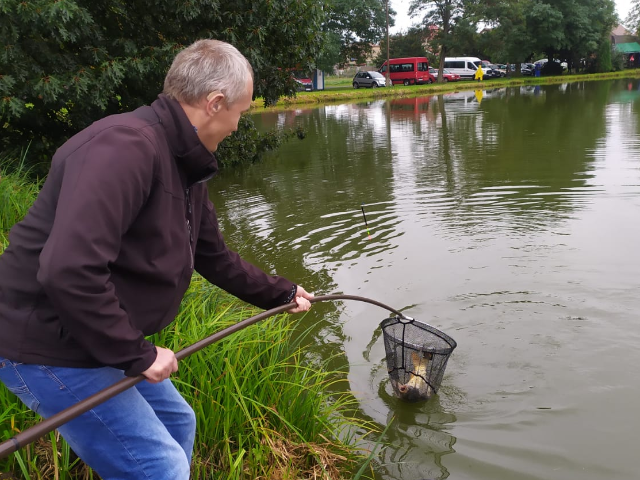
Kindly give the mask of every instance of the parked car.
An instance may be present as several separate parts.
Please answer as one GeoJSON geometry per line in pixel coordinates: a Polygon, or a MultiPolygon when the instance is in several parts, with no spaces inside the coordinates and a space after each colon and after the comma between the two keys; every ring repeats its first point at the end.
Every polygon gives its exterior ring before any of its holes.
{"type": "Polygon", "coordinates": [[[483,71],[483,80],[486,80],[494,78],[497,76],[492,69],[491,66],[490,62],[487,60],[483,60],[482,59],[481,64],[483,71]]]}
{"type": "Polygon", "coordinates": [[[298,71],[293,72],[294,79],[297,84],[298,91],[313,91],[313,83],[311,79],[307,75],[303,73],[298,71]]]}
{"type": "MultiPolygon", "coordinates": [[[[453,73],[446,69],[443,69],[443,80],[444,82],[459,81],[461,78],[459,74],[453,73]]],[[[437,81],[438,73],[438,69],[431,67],[429,68],[429,72],[437,81]]]]}
{"type": "Polygon", "coordinates": [[[357,72],[353,79],[353,88],[368,87],[374,88],[381,87],[386,87],[386,79],[383,75],[378,72],[374,71],[360,71],[362,72],[357,72]]]}
{"type": "Polygon", "coordinates": [[[535,65],[531,63],[522,63],[521,66],[521,74],[527,76],[533,76],[535,72],[535,65]]]}
{"type": "MultiPolygon", "coordinates": [[[[540,64],[541,68],[542,66],[543,68],[548,61],[547,57],[542,59],[538,60],[533,64],[540,64]]],[[[558,59],[554,59],[555,62],[560,64],[561,65],[563,70],[567,70],[568,66],[567,62],[562,62],[558,59]]]]}
{"type": "Polygon", "coordinates": [[[489,64],[488,67],[492,73],[493,76],[497,78],[506,76],[506,69],[500,69],[498,65],[494,64],[489,64]]]}

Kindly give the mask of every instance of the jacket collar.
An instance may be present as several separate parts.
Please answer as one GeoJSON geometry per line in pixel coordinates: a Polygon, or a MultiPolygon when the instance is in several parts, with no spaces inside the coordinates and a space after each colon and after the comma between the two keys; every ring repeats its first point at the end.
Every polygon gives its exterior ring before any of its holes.
{"type": "Polygon", "coordinates": [[[155,111],[166,133],[167,142],[176,161],[186,175],[188,187],[198,182],[205,181],[212,177],[218,170],[217,160],[214,154],[206,149],[198,137],[194,128],[183,109],[177,101],[168,97],[162,93],[150,106],[155,111]]]}

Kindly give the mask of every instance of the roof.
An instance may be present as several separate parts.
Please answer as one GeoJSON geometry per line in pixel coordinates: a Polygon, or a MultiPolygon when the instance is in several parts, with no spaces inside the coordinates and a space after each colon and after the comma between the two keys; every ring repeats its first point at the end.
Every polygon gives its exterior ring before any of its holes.
{"type": "Polygon", "coordinates": [[[640,44],[637,42],[631,42],[629,43],[619,43],[615,45],[616,52],[617,51],[623,53],[640,53],[640,44]]]}
{"type": "Polygon", "coordinates": [[[630,35],[632,34],[627,28],[622,25],[618,25],[612,30],[611,34],[615,36],[619,36],[630,35]]]}

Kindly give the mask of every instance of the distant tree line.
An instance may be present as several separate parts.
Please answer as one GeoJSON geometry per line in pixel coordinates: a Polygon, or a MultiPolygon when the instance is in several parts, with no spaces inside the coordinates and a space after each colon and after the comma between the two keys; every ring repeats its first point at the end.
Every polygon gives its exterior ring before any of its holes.
{"type": "MultiPolygon", "coordinates": [[[[474,56],[500,63],[511,63],[516,65],[543,57],[566,61],[570,70],[585,69],[594,72],[604,72],[613,70],[610,39],[611,30],[617,22],[613,0],[514,0],[478,2],[474,0],[411,0],[410,13],[418,22],[418,26],[411,27],[407,31],[390,37],[389,57],[427,56],[435,67],[434,61],[449,56],[474,56]]],[[[544,73],[553,74],[561,73],[562,68],[558,62],[547,62],[544,73]]],[[[374,60],[379,66],[386,58],[386,38],[381,41],[380,53],[374,60]]],[[[622,68],[619,59],[617,68],[622,68]]]]}
{"type": "MultiPolygon", "coordinates": [[[[423,37],[430,37],[430,44],[436,47],[436,53],[442,62],[445,56],[474,56],[491,59],[496,62],[518,64],[534,60],[536,55],[567,62],[570,69],[586,66],[593,71],[603,72],[612,70],[610,37],[611,31],[618,21],[613,0],[491,0],[479,2],[475,0],[410,0],[410,14],[421,21],[423,37]]],[[[544,68],[550,73],[559,73],[562,68],[557,62],[548,61],[544,68]]],[[[409,30],[409,34],[417,35],[416,31],[409,30]]]]}

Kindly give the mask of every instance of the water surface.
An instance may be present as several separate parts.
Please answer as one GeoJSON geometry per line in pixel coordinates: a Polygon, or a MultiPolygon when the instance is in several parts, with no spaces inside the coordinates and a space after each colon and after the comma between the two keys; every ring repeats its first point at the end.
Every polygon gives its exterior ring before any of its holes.
{"type": "Polygon", "coordinates": [[[373,298],[443,330],[458,342],[438,395],[427,403],[409,405],[393,397],[386,372],[384,348],[378,325],[386,315],[380,308],[363,303],[317,304],[305,321],[316,327],[315,353],[328,354],[343,350],[350,388],[360,401],[362,418],[384,425],[394,418],[377,471],[378,479],[533,480],[608,480],[638,478],[637,440],[640,423],[637,407],[640,403],[640,254],[640,142],[638,121],[640,82],[625,80],[462,92],[410,99],[383,100],[282,112],[258,112],[253,117],[262,128],[303,125],[309,133],[304,141],[293,141],[260,164],[220,175],[210,186],[227,242],[263,268],[286,276],[318,294],[340,292],[373,298]],[[364,205],[370,239],[360,206],[364,205]]]}

